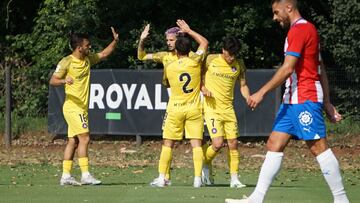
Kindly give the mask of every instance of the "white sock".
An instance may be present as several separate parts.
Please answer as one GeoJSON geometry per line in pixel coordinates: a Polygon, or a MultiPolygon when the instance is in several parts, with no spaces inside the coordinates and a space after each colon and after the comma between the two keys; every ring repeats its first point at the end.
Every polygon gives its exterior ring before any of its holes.
{"type": "Polygon", "coordinates": [[[322,172],[326,181],[329,186],[334,198],[334,203],[349,203],[342,181],[342,178],[340,173],[339,164],[331,149],[328,149],[316,157],[317,160],[320,166],[322,172]]]}
{"type": "Polygon", "coordinates": [[[237,173],[233,173],[232,175],[231,173],[231,180],[235,180],[233,181],[238,180],[238,174],[237,173]]]}
{"type": "Polygon", "coordinates": [[[82,172],[82,177],[84,177],[84,178],[90,175],[90,173],[88,172],[84,172],[83,174],[82,172]]]}
{"type": "Polygon", "coordinates": [[[72,176],[68,173],[63,173],[62,176],[62,178],[66,179],[71,177],[72,176]]]}
{"type": "Polygon", "coordinates": [[[267,153],[261,169],[256,187],[254,191],[250,196],[248,199],[251,202],[258,203],[262,203],[266,193],[270,186],[273,180],[280,170],[283,156],[283,152],[272,152],[268,151],[267,153]]]}
{"type": "Polygon", "coordinates": [[[165,180],[165,174],[159,174],[159,178],[165,180]]]}

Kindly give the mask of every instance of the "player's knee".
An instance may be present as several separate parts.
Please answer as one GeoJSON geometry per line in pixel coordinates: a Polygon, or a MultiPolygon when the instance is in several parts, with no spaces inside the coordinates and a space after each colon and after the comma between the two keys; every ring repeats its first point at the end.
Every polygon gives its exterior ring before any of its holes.
{"type": "Polygon", "coordinates": [[[238,144],[237,146],[238,142],[237,139],[231,139],[227,141],[229,149],[234,150],[236,150],[238,146],[238,144]]]}
{"type": "Polygon", "coordinates": [[[68,140],[67,145],[68,146],[75,149],[76,148],[78,144],[75,139],[72,138],[68,140]]]}
{"type": "Polygon", "coordinates": [[[213,142],[212,145],[213,149],[216,151],[220,150],[223,146],[223,141],[216,141],[218,142],[213,142]]]}
{"type": "Polygon", "coordinates": [[[83,144],[87,145],[90,141],[90,137],[85,135],[80,135],[82,136],[78,136],[79,140],[79,144],[81,145],[85,145],[83,144]]]}
{"type": "Polygon", "coordinates": [[[267,142],[266,147],[267,145],[267,149],[268,151],[277,152],[282,152],[284,150],[284,146],[282,146],[279,142],[275,142],[271,139],[270,138],[267,142]]]}

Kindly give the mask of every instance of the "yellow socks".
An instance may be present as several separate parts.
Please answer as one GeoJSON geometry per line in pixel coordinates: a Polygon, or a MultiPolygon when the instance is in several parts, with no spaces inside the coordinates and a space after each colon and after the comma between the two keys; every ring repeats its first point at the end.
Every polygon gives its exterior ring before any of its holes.
{"type": "Polygon", "coordinates": [[[89,171],[89,164],[88,157],[81,157],[83,158],[78,158],[79,165],[81,170],[82,174],[90,172],[89,171]]]}
{"type": "Polygon", "coordinates": [[[170,168],[170,162],[172,158],[172,148],[166,146],[162,146],[162,150],[160,155],[159,166],[159,174],[166,174],[167,172],[170,168]]]}
{"type": "Polygon", "coordinates": [[[72,166],[73,162],[72,160],[63,160],[63,174],[70,175],[71,173],[72,166]]]}
{"type": "Polygon", "coordinates": [[[194,148],[193,149],[193,154],[194,170],[194,176],[197,177],[201,177],[202,166],[203,160],[203,151],[201,147],[196,147],[194,148]]]}
{"type": "Polygon", "coordinates": [[[165,178],[166,180],[170,180],[171,176],[170,175],[170,171],[172,158],[172,154],[171,154],[167,169],[166,170],[165,178]]]}
{"type": "Polygon", "coordinates": [[[239,154],[238,150],[228,150],[229,154],[228,155],[229,166],[230,170],[230,174],[238,174],[239,166],[239,154]]]}
{"type": "Polygon", "coordinates": [[[211,147],[213,146],[209,146],[206,150],[205,154],[204,152],[205,163],[210,165],[212,161],[215,157],[217,154],[217,152],[211,147]]]}

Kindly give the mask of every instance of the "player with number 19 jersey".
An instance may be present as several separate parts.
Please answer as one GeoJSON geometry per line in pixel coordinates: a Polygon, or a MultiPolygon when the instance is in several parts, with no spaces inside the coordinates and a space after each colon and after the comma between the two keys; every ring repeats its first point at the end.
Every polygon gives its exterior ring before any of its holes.
{"type": "Polygon", "coordinates": [[[165,70],[165,76],[168,80],[170,85],[170,95],[163,126],[163,137],[168,139],[177,140],[181,140],[184,128],[185,127],[186,138],[193,139],[202,139],[203,125],[200,95],[201,69],[201,64],[204,58],[204,50],[200,49],[190,57],[181,58],[169,64],[165,70]]]}

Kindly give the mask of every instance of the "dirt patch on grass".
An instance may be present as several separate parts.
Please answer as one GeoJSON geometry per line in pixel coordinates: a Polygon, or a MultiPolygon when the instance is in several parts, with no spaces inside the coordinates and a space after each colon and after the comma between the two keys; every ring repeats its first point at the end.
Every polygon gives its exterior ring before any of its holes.
{"type": "MultiPolygon", "coordinates": [[[[91,165],[112,166],[122,168],[130,166],[140,166],[157,165],[161,147],[161,139],[156,138],[145,138],[141,146],[137,146],[135,139],[130,136],[119,140],[112,137],[95,137],[91,144],[89,153],[91,165]]],[[[45,132],[24,134],[18,139],[12,141],[12,146],[10,150],[5,149],[3,137],[1,135],[0,148],[0,165],[33,164],[42,164],[61,165],[66,141],[62,139],[57,139],[45,132]]],[[[329,136],[329,142],[341,165],[342,169],[356,169],[360,168],[360,135],[356,135],[341,137],[329,136]]],[[[266,152],[265,141],[260,139],[251,141],[242,139],[239,141],[240,161],[240,169],[251,170],[256,170],[260,169],[262,163],[266,152]]],[[[317,163],[315,159],[311,154],[303,141],[291,141],[285,152],[285,156],[283,166],[287,168],[318,169],[317,163]]],[[[192,152],[190,144],[185,141],[176,145],[173,155],[172,167],[178,168],[185,167],[192,167],[192,152]]],[[[227,156],[226,149],[223,149],[215,159],[214,162],[215,167],[223,168],[227,168],[227,156]]]]}

